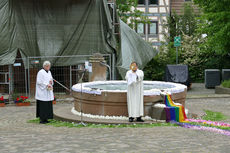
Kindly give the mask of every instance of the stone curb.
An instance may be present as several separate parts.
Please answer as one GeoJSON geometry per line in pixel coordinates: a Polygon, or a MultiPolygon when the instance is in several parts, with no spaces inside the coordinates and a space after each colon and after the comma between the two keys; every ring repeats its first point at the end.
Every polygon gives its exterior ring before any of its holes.
{"type": "Polygon", "coordinates": [[[215,93],[218,94],[229,94],[230,96],[230,88],[222,87],[224,86],[216,86],[215,89],[215,93]]]}
{"type": "Polygon", "coordinates": [[[230,94],[219,94],[217,95],[215,94],[211,95],[187,95],[186,99],[199,99],[214,98],[230,98],[230,94]]]}
{"type": "MultiPolygon", "coordinates": [[[[85,117],[83,117],[83,121],[84,123],[93,124],[112,124],[110,125],[127,124],[131,125],[134,124],[143,124],[160,123],[165,123],[165,121],[159,120],[147,120],[144,122],[143,123],[139,122],[128,122],[128,120],[118,120],[100,119],[96,119],[85,117]]],[[[64,106],[65,107],[61,107],[54,109],[54,119],[62,121],[69,122],[79,123],[81,120],[80,121],[80,116],[75,115],[70,112],[71,108],[72,107],[66,106],[68,107],[64,106]]]]}

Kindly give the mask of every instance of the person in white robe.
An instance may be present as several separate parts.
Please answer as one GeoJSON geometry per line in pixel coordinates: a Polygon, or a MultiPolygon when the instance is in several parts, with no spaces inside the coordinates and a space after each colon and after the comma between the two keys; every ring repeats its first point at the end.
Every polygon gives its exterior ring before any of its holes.
{"type": "Polygon", "coordinates": [[[36,87],[36,91],[35,98],[37,102],[37,106],[36,109],[37,111],[35,116],[40,118],[40,123],[44,124],[47,123],[48,123],[48,119],[53,119],[53,105],[52,103],[54,99],[53,88],[53,78],[51,73],[50,70],[51,65],[49,61],[45,61],[43,64],[43,69],[40,70],[37,74],[36,87]]]}
{"type": "Polygon", "coordinates": [[[140,118],[142,117],[144,112],[143,95],[143,81],[144,75],[143,71],[138,69],[138,66],[136,62],[132,62],[130,66],[130,69],[132,70],[127,71],[126,75],[127,85],[127,104],[128,108],[129,122],[133,122],[134,118],[138,118],[135,120],[138,122],[143,122],[145,121],[140,118]]]}

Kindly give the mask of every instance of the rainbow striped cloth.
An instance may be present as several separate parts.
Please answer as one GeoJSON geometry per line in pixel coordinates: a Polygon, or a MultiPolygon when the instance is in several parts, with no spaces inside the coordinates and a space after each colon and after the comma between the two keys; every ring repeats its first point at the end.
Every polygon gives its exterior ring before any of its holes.
{"type": "Polygon", "coordinates": [[[225,135],[230,136],[230,130],[226,130],[218,128],[217,127],[230,127],[230,124],[218,122],[202,120],[194,119],[187,119],[187,115],[186,117],[184,106],[180,105],[176,105],[173,101],[171,95],[167,94],[166,94],[164,98],[165,98],[165,103],[166,107],[164,108],[166,113],[166,122],[169,122],[174,123],[182,127],[197,130],[201,130],[213,132],[219,133],[225,135]],[[193,125],[189,123],[193,123],[192,122],[212,125],[216,127],[209,127],[198,125],[193,125]]]}
{"type": "Polygon", "coordinates": [[[166,122],[174,121],[177,122],[188,122],[187,119],[187,115],[186,117],[184,106],[180,105],[176,105],[173,101],[171,95],[167,94],[165,96],[165,103],[166,107],[164,108],[166,113],[166,122]]]}

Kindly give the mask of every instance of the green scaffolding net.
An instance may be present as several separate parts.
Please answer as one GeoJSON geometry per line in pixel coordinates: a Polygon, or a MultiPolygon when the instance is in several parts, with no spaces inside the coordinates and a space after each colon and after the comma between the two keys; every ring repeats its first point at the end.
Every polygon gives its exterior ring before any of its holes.
{"type": "MultiPolygon", "coordinates": [[[[131,61],[136,60],[142,69],[146,63],[153,58],[156,52],[153,48],[123,22],[120,23],[120,29],[121,33],[120,37],[121,41],[121,47],[117,42],[113,33],[112,17],[106,0],[63,0],[0,0],[0,65],[6,65],[13,64],[17,55],[17,52],[20,52],[22,57],[47,56],[60,56],[83,55],[92,55],[93,53],[110,54],[116,54],[118,71],[123,76],[131,61]],[[122,48],[119,50],[116,48],[122,48]]],[[[78,60],[69,58],[64,60],[61,58],[56,58],[52,63],[60,63],[56,66],[61,66],[74,65],[82,62],[83,58],[78,60]]]]}

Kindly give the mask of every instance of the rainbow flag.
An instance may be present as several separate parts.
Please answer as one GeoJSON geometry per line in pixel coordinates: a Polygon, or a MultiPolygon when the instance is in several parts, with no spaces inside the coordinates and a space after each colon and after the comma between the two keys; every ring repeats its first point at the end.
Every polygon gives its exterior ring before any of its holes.
{"type": "Polygon", "coordinates": [[[165,94],[165,102],[166,108],[165,106],[166,118],[166,122],[174,121],[177,122],[189,122],[185,120],[187,120],[187,115],[186,117],[184,106],[180,105],[176,105],[173,101],[171,95],[167,94],[166,96],[165,94]]]}
{"type": "Polygon", "coordinates": [[[197,130],[202,130],[219,133],[225,135],[230,136],[230,130],[219,129],[221,128],[219,127],[230,127],[230,124],[225,123],[221,122],[210,121],[195,119],[187,119],[187,115],[186,117],[184,106],[180,105],[176,105],[173,101],[171,95],[167,94],[166,94],[164,98],[165,98],[165,102],[166,108],[165,106],[166,118],[166,122],[171,122],[176,124],[182,127],[197,130]],[[189,123],[201,123],[205,125],[206,124],[210,125],[211,127],[208,127],[200,125],[193,125],[189,123]],[[215,127],[212,127],[213,125],[215,127]]]}

